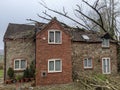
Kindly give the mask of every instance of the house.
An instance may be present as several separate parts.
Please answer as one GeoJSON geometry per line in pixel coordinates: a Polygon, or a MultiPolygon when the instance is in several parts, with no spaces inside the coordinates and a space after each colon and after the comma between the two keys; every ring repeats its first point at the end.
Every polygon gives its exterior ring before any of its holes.
{"type": "Polygon", "coordinates": [[[15,73],[19,73],[23,72],[32,60],[35,60],[35,40],[34,36],[35,38],[34,26],[30,25],[18,24],[14,24],[10,23],[8,26],[8,27],[4,36],[4,80],[6,80],[8,78],[7,73],[9,67],[12,67],[15,72],[15,73]]]}
{"type": "Polygon", "coordinates": [[[36,85],[43,85],[58,84],[69,83],[73,81],[76,77],[73,76],[75,75],[79,76],[86,75],[92,75],[97,73],[112,76],[117,74],[117,42],[111,38],[109,34],[108,33],[102,34],[102,35],[96,32],[84,30],[84,29],[70,27],[60,22],[55,18],[50,21],[50,22],[46,24],[42,23],[38,23],[34,26],[26,25],[9,24],[9,25],[4,37],[5,49],[5,81],[7,78],[7,73],[8,67],[13,67],[16,72],[16,73],[22,71],[20,72],[24,71],[20,67],[20,62],[22,67],[22,60],[24,60],[24,70],[28,65],[29,67],[29,61],[34,60],[35,60],[36,64],[36,85]],[[27,33],[30,32],[32,33],[27,33]]]}

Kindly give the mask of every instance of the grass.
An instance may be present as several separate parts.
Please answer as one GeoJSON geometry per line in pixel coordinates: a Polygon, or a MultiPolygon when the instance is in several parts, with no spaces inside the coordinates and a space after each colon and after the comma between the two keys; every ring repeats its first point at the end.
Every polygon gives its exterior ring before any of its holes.
{"type": "Polygon", "coordinates": [[[0,78],[3,78],[4,71],[2,70],[0,70],[0,78]]]}

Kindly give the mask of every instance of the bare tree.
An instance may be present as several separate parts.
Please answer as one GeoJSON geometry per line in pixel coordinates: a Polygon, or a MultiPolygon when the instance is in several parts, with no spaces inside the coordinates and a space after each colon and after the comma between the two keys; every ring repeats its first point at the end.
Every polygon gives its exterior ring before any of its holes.
{"type": "Polygon", "coordinates": [[[58,11],[50,8],[45,5],[46,4],[40,3],[40,5],[42,5],[46,10],[42,13],[47,16],[47,18],[42,16],[43,15],[37,15],[41,18],[45,18],[43,19],[50,20],[52,18],[53,18],[48,12],[47,14],[47,10],[63,16],[73,21],[79,25],[80,26],[88,30],[99,30],[105,33],[109,33],[114,39],[115,37],[118,33],[120,33],[117,26],[117,22],[116,18],[118,18],[120,13],[117,9],[118,7],[118,2],[120,1],[112,0],[96,0],[93,5],[92,5],[86,1],[84,0],[81,1],[88,6],[94,13],[93,15],[90,15],[83,12],[84,11],[81,11],[85,9],[81,7],[81,6],[77,4],[76,7],[78,8],[74,9],[74,12],[75,16],[79,19],[77,20],[73,18],[74,17],[69,16],[67,11],[66,11],[64,7],[63,8],[63,12],[58,11]],[[81,21],[82,19],[82,23],[81,21]]]}

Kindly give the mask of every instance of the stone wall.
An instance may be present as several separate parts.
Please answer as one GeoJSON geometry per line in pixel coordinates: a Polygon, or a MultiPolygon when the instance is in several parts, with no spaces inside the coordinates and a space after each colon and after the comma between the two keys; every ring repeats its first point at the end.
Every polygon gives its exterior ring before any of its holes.
{"type": "Polygon", "coordinates": [[[76,72],[80,75],[90,75],[98,73],[102,74],[102,58],[109,57],[111,61],[111,74],[109,75],[113,75],[117,74],[117,48],[116,44],[110,43],[110,47],[108,48],[103,48],[101,43],[91,43],[77,42],[73,42],[72,45],[72,51],[73,49],[72,53],[73,67],[73,71],[76,75],[75,71],[76,72]],[[86,58],[92,58],[93,64],[93,68],[89,69],[84,69],[83,62],[83,60],[86,58]]]}
{"type": "MultiPolygon", "coordinates": [[[[6,77],[7,75],[7,71],[9,67],[12,67],[14,70],[14,59],[23,59],[27,60],[27,65],[28,67],[32,60],[35,60],[35,41],[32,39],[18,39],[16,40],[6,40],[6,77]]],[[[16,72],[20,72],[20,73],[24,71],[14,71],[16,72]]]]}

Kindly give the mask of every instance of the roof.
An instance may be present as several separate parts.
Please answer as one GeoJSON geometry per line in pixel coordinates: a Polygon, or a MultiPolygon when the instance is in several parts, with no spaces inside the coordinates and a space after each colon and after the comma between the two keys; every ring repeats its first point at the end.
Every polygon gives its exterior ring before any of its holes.
{"type": "Polygon", "coordinates": [[[84,30],[79,29],[75,29],[77,30],[71,31],[72,37],[73,42],[74,41],[78,41],[89,42],[101,42],[101,36],[96,32],[84,30]],[[82,36],[86,36],[90,39],[86,39],[82,36]]]}
{"type": "MultiPolygon", "coordinates": [[[[35,35],[35,26],[38,28],[37,29],[37,33],[39,32],[47,26],[45,25],[49,25],[45,23],[36,23],[36,25],[34,26],[34,25],[17,24],[11,24],[11,22],[8,26],[7,30],[4,36],[4,39],[8,38],[10,39],[25,38],[33,38],[35,35]]],[[[100,42],[103,40],[101,39],[107,36],[108,39],[108,32],[107,34],[103,34],[101,35],[100,33],[92,31],[90,31],[83,29],[76,27],[78,28],[74,28],[69,26],[62,23],[61,24],[64,28],[65,32],[69,34],[71,36],[72,40],[72,41],[77,42],[100,42]],[[88,39],[85,38],[87,37],[88,39]]],[[[111,41],[112,42],[116,42],[114,39],[113,41],[110,37],[111,41]]]]}
{"type": "Polygon", "coordinates": [[[19,24],[17,24],[9,23],[8,27],[4,36],[4,39],[12,39],[25,38],[30,38],[34,37],[35,33],[34,28],[35,30],[35,26],[33,25],[19,24]]]}

